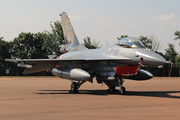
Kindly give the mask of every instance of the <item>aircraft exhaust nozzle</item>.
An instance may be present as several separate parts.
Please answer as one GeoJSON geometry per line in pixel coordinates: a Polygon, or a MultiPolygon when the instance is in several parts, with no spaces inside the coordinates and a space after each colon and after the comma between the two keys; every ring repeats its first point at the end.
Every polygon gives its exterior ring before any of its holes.
{"type": "Polygon", "coordinates": [[[52,74],[61,78],[70,79],[71,80],[82,81],[86,81],[91,80],[91,75],[87,72],[81,69],[77,68],[64,68],[60,67],[62,68],[55,68],[52,70],[52,74]]]}

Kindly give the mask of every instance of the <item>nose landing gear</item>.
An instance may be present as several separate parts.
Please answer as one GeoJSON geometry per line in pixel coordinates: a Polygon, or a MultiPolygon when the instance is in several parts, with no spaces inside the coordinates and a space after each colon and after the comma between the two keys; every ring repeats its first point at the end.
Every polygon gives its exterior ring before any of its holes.
{"type": "Polygon", "coordinates": [[[121,95],[125,95],[126,91],[125,87],[123,85],[124,81],[122,77],[120,76],[115,76],[115,79],[117,83],[116,86],[107,86],[110,88],[106,91],[111,92],[117,92],[121,94],[121,95]],[[116,90],[115,87],[118,86],[121,88],[118,90],[116,90]]]}
{"type": "Polygon", "coordinates": [[[121,77],[118,79],[119,81],[120,90],[119,91],[121,95],[125,95],[126,91],[125,87],[123,85],[124,81],[122,77],[121,77]]]}

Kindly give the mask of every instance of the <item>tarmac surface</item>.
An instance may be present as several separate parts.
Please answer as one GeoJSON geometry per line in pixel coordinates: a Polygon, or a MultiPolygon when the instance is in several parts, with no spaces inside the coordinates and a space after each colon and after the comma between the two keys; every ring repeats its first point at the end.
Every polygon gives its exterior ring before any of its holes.
{"type": "Polygon", "coordinates": [[[146,81],[139,81],[125,80],[124,86],[125,86],[127,91],[126,95],[120,95],[117,93],[108,93],[106,85],[97,84],[95,80],[93,84],[87,82],[81,86],[79,93],[75,94],[69,93],[70,86],[71,82],[67,80],[62,79],[55,77],[0,77],[0,120],[51,120],[62,120],[66,119],[77,120],[75,119],[81,120],[104,119],[102,120],[111,119],[127,119],[148,120],[156,119],[165,120],[180,120],[180,78],[154,78],[150,80],[146,81]]]}

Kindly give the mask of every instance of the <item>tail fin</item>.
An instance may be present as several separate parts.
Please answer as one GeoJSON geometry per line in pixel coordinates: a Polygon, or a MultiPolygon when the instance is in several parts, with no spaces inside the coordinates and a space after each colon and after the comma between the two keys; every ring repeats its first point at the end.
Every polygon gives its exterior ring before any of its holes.
{"type": "Polygon", "coordinates": [[[64,35],[65,43],[68,44],[79,44],[78,40],[72,26],[70,20],[67,15],[68,14],[64,12],[60,14],[62,25],[64,35]]]}
{"type": "Polygon", "coordinates": [[[66,44],[69,46],[69,50],[67,51],[72,51],[82,49],[88,49],[80,44],[79,43],[79,42],[75,33],[72,26],[69,18],[68,17],[66,12],[64,12],[60,14],[62,25],[64,35],[65,43],[66,44]]]}

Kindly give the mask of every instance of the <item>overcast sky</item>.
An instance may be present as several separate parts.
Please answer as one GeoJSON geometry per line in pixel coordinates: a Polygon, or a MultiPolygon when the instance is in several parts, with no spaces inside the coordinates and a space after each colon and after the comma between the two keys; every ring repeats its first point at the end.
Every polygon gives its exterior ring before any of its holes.
{"type": "Polygon", "coordinates": [[[176,30],[180,30],[180,0],[0,0],[0,36],[4,37],[4,40],[8,41],[12,40],[17,37],[19,33],[24,32],[30,32],[34,33],[39,32],[43,32],[44,30],[51,31],[50,23],[55,21],[60,20],[59,14],[63,12],[67,12],[75,31],[80,43],[83,43],[83,38],[89,35],[93,41],[99,41],[102,46],[106,46],[108,44],[114,44],[121,35],[126,35],[134,37],[137,37],[141,35],[146,36],[154,35],[161,41],[162,47],[159,51],[164,52],[164,48],[168,48],[168,43],[172,43],[175,44],[176,51],[180,53],[180,49],[179,42],[174,40],[174,33],[176,30]]]}

